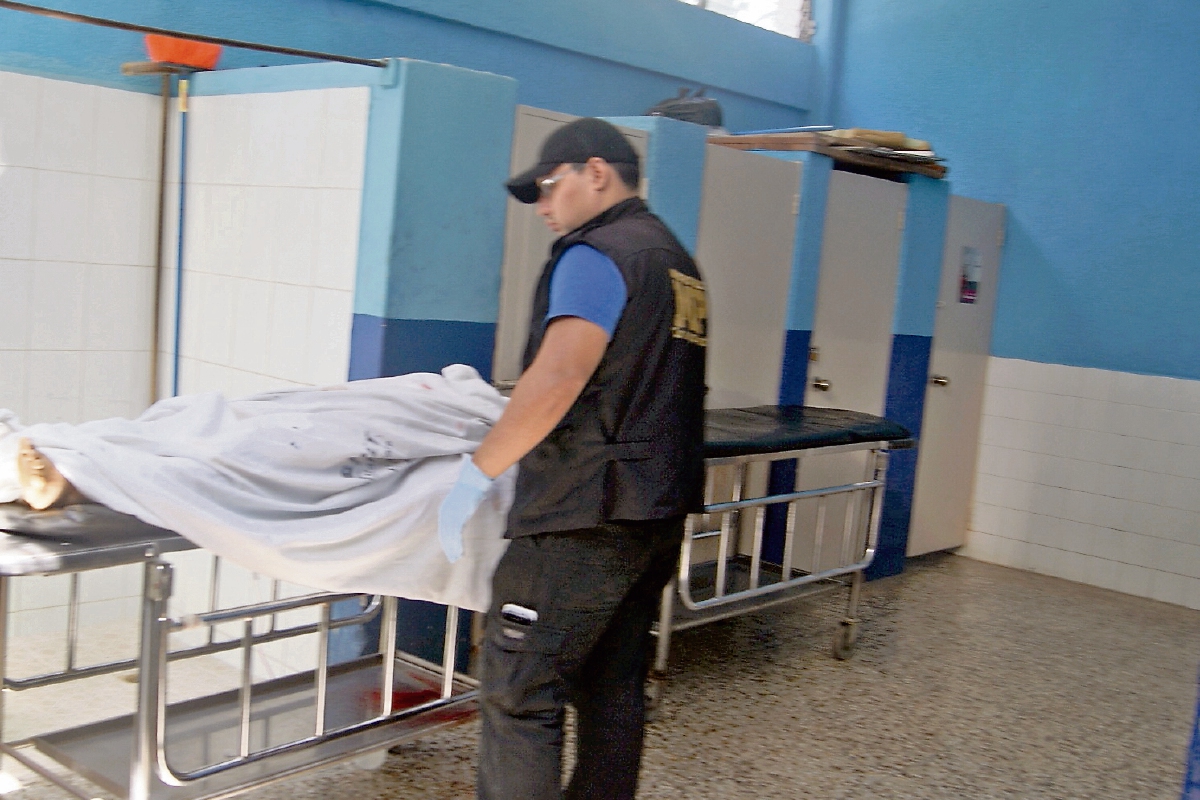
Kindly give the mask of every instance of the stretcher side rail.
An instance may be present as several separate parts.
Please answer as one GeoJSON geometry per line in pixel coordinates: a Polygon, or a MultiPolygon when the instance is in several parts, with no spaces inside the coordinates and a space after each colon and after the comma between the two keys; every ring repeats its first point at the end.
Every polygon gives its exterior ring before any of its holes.
{"type": "MultiPolygon", "coordinates": [[[[70,666],[61,670],[22,678],[3,677],[3,688],[16,692],[45,687],[76,680],[137,669],[140,660],[136,657],[80,667],[70,666]]],[[[167,660],[174,661],[226,652],[242,647],[241,638],[168,651],[167,660]]],[[[259,645],[303,635],[309,635],[318,632],[317,622],[283,628],[274,629],[254,635],[254,644],[259,645]]],[[[331,620],[330,629],[336,629],[356,626],[368,622],[378,615],[382,606],[382,596],[374,596],[367,607],[357,614],[331,620]]],[[[73,592],[68,604],[69,619],[78,617],[78,592],[73,592]]],[[[177,629],[188,629],[196,625],[189,616],[176,621],[177,629]]],[[[340,599],[352,599],[362,596],[357,594],[346,594],[340,599]]]]}
{"type": "MultiPolygon", "coordinates": [[[[689,517],[682,548],[677,585],[680,602],[690,611],[699,612],[718,606],[732,604],[858,572],[868,567],[873,559],[878,532],[879,513],[877,507],[881,501],[886,469],[886,454],[884,441],[837,447],[838,452],[867,449],[873,451],[869,465],[872,479],[846,484],[705,504],[704,515],[722,515],[722,525],[718,530],[695,531],[696,517],[689,517]],[[866,496],[870,511],[865,521],[867,530],[862,552],[853,554],[850,561],[828,569],[820,569],[821,547],[814,548],[813,569],[791,578],[792,556],[796,534],[795,503],[810,499],[818,499],[815,541],[823,544],[827,517],[826,498],[839,495],[866,496]],[[753,538],[747,588],[731,592],[727,590],[730,563],[734,559],[729,546],[735,524],[730,521],[743,511],[754,511],[753,538]],[[769,506],[788,504],[788,513],[784,536],[783,557],[778,580],[764,584],[762,552],[766,510],[769,506]],[[710,538],[719,538],[714,596],[702,600],[695,597],[692,578],[692,552],[695,543],[710,538]]],[[[843,558],[860,528],[857,503],[847,503],[842,542],[843,558]]],[[[769,463],[796,457],[788,453],[762,458],[769,463]]],[[[735,487],[735,493],[743,486],[740,481],[735,487]]]]}
{"type": "Polygon", "coordinates": [[[1,751],[77,798],[95,797],[33,757],[36,752],[115,795],[137,800],[224,798],[301,772],[379,749],[465,718],[476,696],[474,681],[454,671],[460,611],[452,606],[447,611],[442,665],[434,664],[396,650],[397,599],[346,592],[321,592],[280,599],[278,580],[272,584],[272,600],[222,609],[216,600],[220,560],[214,556],[208,612],[168,615],[175,567],[162,558],[164,553],[196,549],[181,537],[101,507],[72,507],[54,513],[0,506],[0,574],[0,676],[3,686],[20,692],[136,668],[138,675],[135,714],[0,743],[1,751]],[[5,667],[9,582],[12,577],[70,574],[66,666],[60,671],[10,678],[5,667]],[[134,564],[142,564],[140,637],[137,657],[81,666],[75,664],[79,611],[78,577],[82,571],[134,564]],[[238,688],[167,705],[168,670],[170,663],[241,649],[238,688]],[[317,667],[264,682],[253,680],[252,654],[257,645],[316,634],[317,667]],[[331,666],[329,636],[333,630],[361,624],[381,615],[379,653],[331,666]],[[207,643],[170,649],[171,634],[208,629],[207,643]],[[334,619],[333,604],[353,599],[361,599],[366,607],[334,619]],[[280,614],[315,609],[320,619],[293,620],[279,627],[280,614]],[[196,736],[223,736],[233,746],[199,747],[191,743],[196,736]],[[217,642],[217,627],[241,626],[241,636],[217,642]],[[172,761],[179,744],[186,746],[185,764],[172,761]],[[264,733],[263,725],[279,719],[277,734],[264,733]]]}
{"type": "MultiPolygon", "coordinates": [[[[687,517],[678,571],[664,590],[655,632],[658,639],[649,695],[653,703],[660,697],[666,672],[671,633],[834,589],[849,587],[848,610],[834,638],[834,655],[848,658],[856,640],[856,609],[864,570],[872,563],[878,539],[889,450],[914,446],[908,429],[886,419],[861,412],[793,406],[762,406],[752,408],[711,410],[706,413],[705,449],[706,483],[703,511],[687,517]],[[802,490],[800,480],[809,457],[845,454],[866,451],[861,477],[802,490]],[[795,474],[789,487],[752,486],[751,470],[764,470],[771,475],[788,462],[795,462],[795,474]],[[778,525],[772,527],[771,561],[764,554],[768,508],[786,508],[780,542],[778,525]],[[815,504],[815,518],[804,532],[798,530],[798,506],[815,504]],[[732,485],[723,487],[723,497],[714,497],[714,473],[732,470],[732,485]],[[841,526],[829,525],[830,505],[845,498],[841,526]],[[797,564],[798,538],[803,533],[809,552],[805,565],[797,564]],[[716,547],[714,560],[696,562],[708,555],[697,546],[716,547]]],[[[758,480],[769,480],[759,471],[758,480]]]]}

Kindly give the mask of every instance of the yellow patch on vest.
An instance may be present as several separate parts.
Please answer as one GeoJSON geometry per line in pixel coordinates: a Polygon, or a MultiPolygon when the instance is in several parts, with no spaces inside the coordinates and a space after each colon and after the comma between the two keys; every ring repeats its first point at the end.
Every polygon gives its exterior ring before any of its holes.
{"type": "Polygon", "coordinates": [[[672,282],[675,298],[675,311],[673,321],[672,336],[703,347],[706,346],[707,324],[707,305],[705,288],[702,281],[688,276],[674,269],[668,271],[672,282]]]}

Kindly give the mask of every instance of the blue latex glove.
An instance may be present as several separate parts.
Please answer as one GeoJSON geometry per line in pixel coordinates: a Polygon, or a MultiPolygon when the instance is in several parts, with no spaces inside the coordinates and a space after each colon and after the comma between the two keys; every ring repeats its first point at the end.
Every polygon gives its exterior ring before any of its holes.
{"type": "Polygon", "coordinates": [[[470,454],[465,454],[458,479],[440,506],[438,517],[438,534],[440,543],[447,558],[452,563],[463,555],[462,528],[476,511],[494,481],[484,474],[472,461],[470,454]]]}

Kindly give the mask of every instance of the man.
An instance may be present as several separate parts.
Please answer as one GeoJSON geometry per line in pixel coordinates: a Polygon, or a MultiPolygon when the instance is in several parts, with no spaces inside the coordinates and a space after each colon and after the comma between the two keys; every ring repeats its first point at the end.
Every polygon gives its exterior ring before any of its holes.
{"type": "Polygon", "coordinates": [[[644,727],[644,683],[657,604],[677,561],[685,515],[701,508],[703,487],[702,451],[706,309],[703,282],[686,250],[637,195],[638,157],[615,126],[587,117],[566,125],[547,137],[536,165],[507,182],[508,190],[520,201],[531,204],[558,235],[536,291],[523,372],[501,417],[470,459],[441,509],[439,532],[453,553],[455,535],[486,493],[491,479],[520,461],[516,495],[508,520],[509,547],[496,570],[482,653],[481,738],[478,795],[483,800],[560,798],[563,706],[570,701],[578,715],[577,759],[567,798],[634,798],[644,727]]]}

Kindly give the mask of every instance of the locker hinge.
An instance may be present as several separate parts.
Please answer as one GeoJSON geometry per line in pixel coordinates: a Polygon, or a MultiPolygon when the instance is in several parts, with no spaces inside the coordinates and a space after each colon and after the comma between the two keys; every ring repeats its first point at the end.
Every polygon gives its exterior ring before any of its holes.
{"type": "Polygon", "coordinates": [[[811,362],[817,362],[819,359],[819,348],[815,346],[810,346],[808,353],[808,360],[811,362]]]}
{"type": "Polygon", "coordinates": [[[905,214],[903,208],[897,212],[897,230],[902,232],[905,228],[905,214]]]}
{"type": "Polygon", "coordinates": [[[793,194],[792,211],[792,215],[798,215],[800,207],[800,193],[793,194]]]}
{"type": "Polygon", "coordinates": [[[1002,249],[1004,245],[1006,237],[1006,219],[1002,217],[998,230],[997,245],[997,249],[1002,249]]]}

